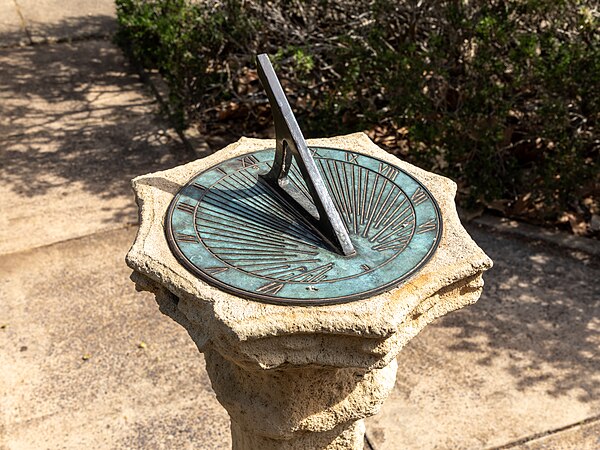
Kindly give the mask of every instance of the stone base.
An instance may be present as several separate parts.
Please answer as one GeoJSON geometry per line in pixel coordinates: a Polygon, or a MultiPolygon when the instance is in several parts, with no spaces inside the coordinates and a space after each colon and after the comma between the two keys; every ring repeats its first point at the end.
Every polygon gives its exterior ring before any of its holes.
{"type": "Polygon", "coordinates": [[[300,449],[321,450],[363,450],[364,446],[365,425],[363,420],[342,424],[329,431],[323,432],[307,432],[297,433],[293,438],[286,440],[270,438],[258,435],[241,429],[232,419],[231,428],[233,445],[232,446],[233,450],[296,450],[300,449]]]}
{"type": "Polygon", "coordinates": [[[429,323],[438,317],[477,301],[483,288],[482,274],[493,263],[472,240],[460,223],[454,204],[455,184],[450,180],[424,171],[402,161],[380,149],[362,134],[309,141],[310,145],[339,148],[378,158],[397,166],[418,179],[436,197],[443,219],[443,235],[436,251],[426,265],[403,284],[364,300],[325,306],[283,306],[248,300],[223,291],[200,280],[177,261],[165,239],[164,219],[173,198],[181,187],[194,175],[230,158],[239,158],[252,152],[274,147],[271,140],[243,139],[210,156],[170,170],[136,178],[133,183],[141,219],[140,228],[134,245],[127,256],[127,263],[136,272],[132,278],[140,289],[154,292],[162,311],[184,326],[200,350],[205,353],[206,365],[217,398],[231,415],[234,449],[359,449],[363,447],[364,418],[377,413],[394,385],[397,368],[396,357],[400,350],[429,323]]]}
{"type": "Polygon", "coordinates": [[[397,371],[396,360],[382,368],[369,371],[362,369],[322,367],[290,367],[286,369],[264,370],[258,367],[251,369],[240,366],[224,357],[211,346],[205,349],[206,367],[218,400],[227,409],[232,421],[233,448],[246,450],[279,449],[363,449],[364,425],[362,419],[377,413],[394,385],[397,371]]]}

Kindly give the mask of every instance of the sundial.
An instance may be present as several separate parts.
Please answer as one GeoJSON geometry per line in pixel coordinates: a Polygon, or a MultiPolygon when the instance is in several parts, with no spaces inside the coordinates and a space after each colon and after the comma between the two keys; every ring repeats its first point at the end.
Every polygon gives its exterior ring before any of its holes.
{"type": "Polygon", "coordinates": [[[197,174],[177,193],[168,210],[165,229],[170,248],[180,263],[199,278],[223,290],[245,298],[274,304],[317,305],[340,303],[366,298],[402,284],[424,266],[435,251],[442,235],[442,220],[437,203],[425,186],[401,168],[380,159],[340,148],[308,147],[267,55],[257,56],[258,74],[272,107],[276,134],[276,146],[223,161],[197,174]]]}

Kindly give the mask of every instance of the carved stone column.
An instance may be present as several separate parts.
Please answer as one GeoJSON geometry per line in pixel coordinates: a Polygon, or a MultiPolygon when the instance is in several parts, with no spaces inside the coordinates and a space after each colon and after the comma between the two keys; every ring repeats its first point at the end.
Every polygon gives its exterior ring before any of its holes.
{"type": "Polygon", "coordinates": [[[169,170],[137,177],[133,182],[140,213],[140,228],[134,244],[127,256],[127,263],[134,271],[132,278],[139,289],[154,292],[161,311],[183,325],[206,358],[207,369],[217,398],[230,414],[234,449],[362,449],[364,437],[364,418],[376,414],[393,387],[397,370],[396,357],[406,343],[435,318],[477,301],[483,288],[482,273],[493,264],[469,236],[460,223],[454,206],[455,183],[401,161],[376,146],[363,133],[309,141],[309,145],[340,148],[370,155],[395,164],[420,180],[431,192],[439,204],[444,224],[442,240],[436,252],[426,266],[401,286],[370,298],[340,305],[318,306],[287,306],[266,304],[237,297],[205,283],[186,270],[173,256],[165,238],[164,221],[169,204],[179,188],[195,174],[221,161],[260,149],[273,147],[273,141],[245,138],[206,158],[169,170]]]}

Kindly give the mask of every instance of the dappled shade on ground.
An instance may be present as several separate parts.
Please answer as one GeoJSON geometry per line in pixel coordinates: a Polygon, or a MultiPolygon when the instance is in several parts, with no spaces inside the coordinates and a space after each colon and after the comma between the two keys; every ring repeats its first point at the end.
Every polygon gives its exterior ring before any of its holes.
{"type": "Polygon", "coordinates": [[[367,424],[377,450],[395,450],[399,441],[408,448],[478,448],[502,445],[518,439],[578,422],[596,414],[600,406],[600,364],[597,355],[600,344],[600,288],[597,282],[600,272],[598,262],[583,254],[568,255],[566,250],[469,227],[471,235],[494,261],[494,267],[484,275],[485,285],[482,296],[477,304],[444,317],[427,328],[400,353],[397,386],[380,413],[367,424]]]}
{"type": "Polygon", "coordinates": [[[69,238],[112,227],[117,223],[137,222],[137,213],[130,187],[130,180],[137,175],[175,165],[183,160],[177,157],[180,144],[175,142],[158,116],[155,100],[145,92],[136,75],[128,69],[121,52],[107,41],[84,42],[0,51],[0,63],[3,68],[0,77],[0,178],[4,181],[0,188],[0,209],[6,212],[0,218],[4,231],[0,238],[0,252],[8,252],[69,238]]]}

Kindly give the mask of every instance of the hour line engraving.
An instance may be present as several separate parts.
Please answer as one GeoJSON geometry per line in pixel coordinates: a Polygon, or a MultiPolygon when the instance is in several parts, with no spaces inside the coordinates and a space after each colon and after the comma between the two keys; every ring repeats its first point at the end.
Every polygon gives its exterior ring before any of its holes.
{"type": "Polygon", "coordinates": [[[337,206],[340,213],[343,217],[348,217],[350,213],[346,205],[345,198],[339,186],[338,180],[337,173],[335,169],[337,163],[327,160],[324,164],[321,160],[321,165],[323,168],[325,174],[325,178],[331,189],[330,191],[332,195],[333,199],[337,206]]]}
{"type": "Polygon", "coordinates": [[[390,165],[380,162],[379,165],[379,173],[392,181],[395,180],[399,172],[400,171],[396,168],[390,165]]]}
{"type": "MultiPolygon", "coordinates": [[[[356,188],[358,187],[356,181],[357,177],[355,174],[355,169],[358,167],[352,166],[351,169],[351,183],[353,199],[353,203],[354,207],[353,210],[353,214],[354,232],[358,234],[359,226],[359,199],[356,188]]],[[[357,172],[361,173],[360,167],[357,172]]],[[[360,189],[360,182],[358,188],[360,189]]]]}
{"type": "MultiPolygon", "coordinates": [[[[370,173],[369,171],[366,171],[366,174],[364,187],[364,189],[362,184],[361,183],[362,196],[361,194],[362,199],[360,203],[360,222],[362,226],[365,222],[365,212],[367,199],[367,195],[369,183],[370,173]]],[[[361,169],[361,175],[363,171],[361,169]]]]}
{"type": "Polygon", "coordinates": [[[227,175],[227,172],[223,169],[221,167],[217,167],[216,170],[218,172],[222,174],[223,175],[227,175]]]}
{"type": "Polygon", "coordinates": [[[363,232],[363,236],[367,237],[369,234],[374,216],[377,210],[379,209],[382,196],[387,186],[387,180],[383,179],[380,187],[379,182],[380,177],[378,176],[375,181],[375,184],[373,188],[369,202],[369,208],[366,221],[366,226],[363,232]],[[373,196],[376,190],[378,192],[374,202],[373,204],[373,196]]]}
{"type": "Polygon", "coordinates": [[[406,207],[396,216],[391,216],[396,218],[396,220],[389,221],[391,220],[386,221],[386,225],[377,233],[368,240],[371,242],[385,240],[387,236],[394,233],[399,230],[403,230],[410,231],[410,226],[414,224],[415,218],[411,208],[406,207]],[[391,229],[391,233],[385,234],[391,229]]]}
{"type": "Polygon", "coordinates": [[[435,231],[437,228],[437,223],[435,219],[431,219],[419,225],[417,228],[416,234],[422,234],[431,231],[435,231]]]}
{"type": "Polygon", "coordinates": [[[180,242],[192,242],[197,243],[198,241],[197,237],[193,235],[190,235],[182,233],[176,233],[175,235],[175,239],[180,242]]]}
{"type": "Polygon", "coordinates": [[[355,164],[357,164],[358,156],[357,154],[350,153],[346,153],[345,157],[347,162],[355,164]]]}
{"type": "Polygon", "coordinates": [[[207,272],[211,274],[216,274],[224,272],[228,270],[230,268],[226,267],[208,267],[204,270],[207,272]]]}
{"type": "Polygon", "coordinates": [[[424,190],[420,187],[418,187],[414,192],[411,197],[411,200],[416,207],[427,200],[427,195],[424,190]]]}
{"type": "Polygon", "coordinates": [[[247,155],[242,158],[237,160],[241,162],[243,168],[254,167],[259,163],[259,160],[253,155],[247,155]]]}
{"type": "Polygon", "coordinates": [[[275,295],[284,287],[285,283],[271,282],[256,289],[257,292],[265,294],[270,294],[275,295]]]}
{"type": "Polygon", "coordinates": [[[177,209],[186,213],[193,214],[196,206],[185,203],[182,202],[177,205],[177,209]]]}

